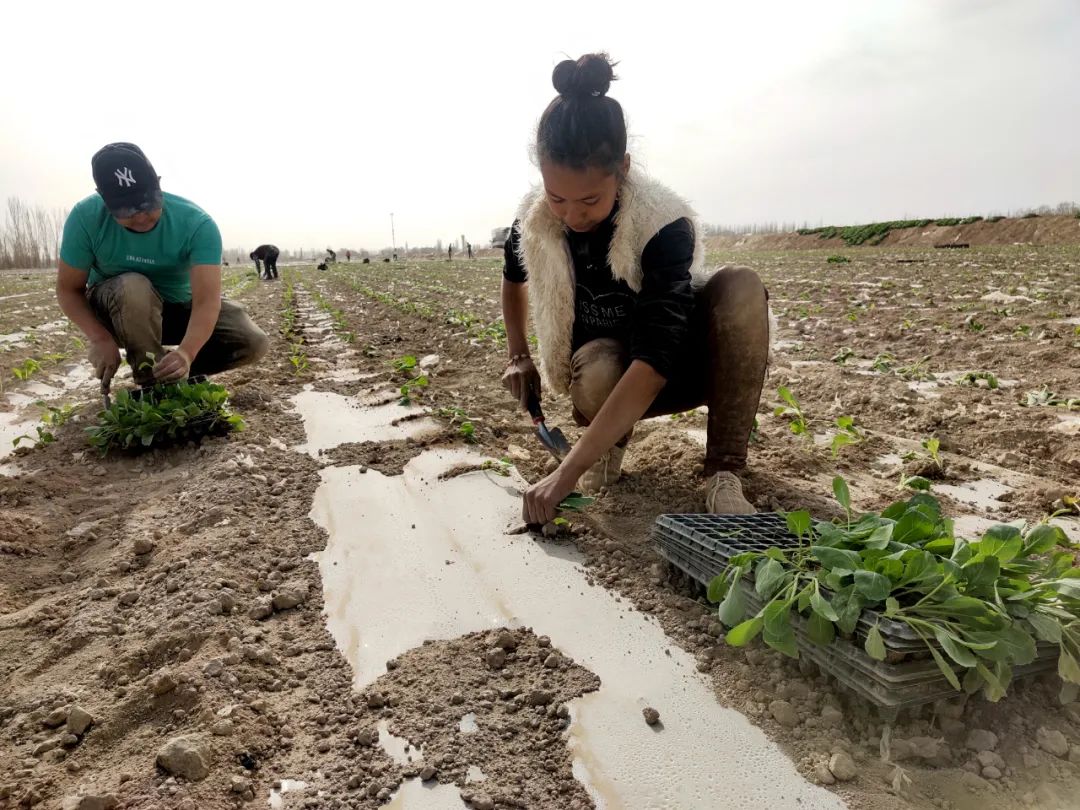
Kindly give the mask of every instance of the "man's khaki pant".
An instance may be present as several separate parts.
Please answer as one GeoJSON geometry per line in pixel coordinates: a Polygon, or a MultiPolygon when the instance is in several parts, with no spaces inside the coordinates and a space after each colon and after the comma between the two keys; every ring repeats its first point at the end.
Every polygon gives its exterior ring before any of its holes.
{"type": "MultiPolygon", "coordinates": [[[[644,418],[677,413],[708,405],[708,420],[705,471],[707,475],[724,470],[733,471],[746,465],[748,443],[760,398],[768,358],[769,336],[767,293],[759,277],[746,267],[719,269],[695,295],[695,304],[679,363],[644,418]]],[[[591,423],[631,362],[628,347],[613,338],[594,340],[578,348],[572,356],[570,392],[577,424],[584,426],[591,423]]],[[[619,444],[624,445],[631,438],[628,434],[619,444]]]]}
{"type": "MultiPolygon", "coordinates": [[[[191,303],[165,303],[148,278],[138,273],[124,273],[94,285],[86,292],[89,304],[97,317],[125,351],[137,385],[148,385],[154,382],[151,369],[155,361],[165,354],[163,345],[176,346],[183,340],[191,314],[191,303]]],[[[219,317],[213,333],[192,363],[191,374],[212,374],[256,362],[266,354],[269,348],[269,339],[239,305],[223,300],[219,317]]]]}

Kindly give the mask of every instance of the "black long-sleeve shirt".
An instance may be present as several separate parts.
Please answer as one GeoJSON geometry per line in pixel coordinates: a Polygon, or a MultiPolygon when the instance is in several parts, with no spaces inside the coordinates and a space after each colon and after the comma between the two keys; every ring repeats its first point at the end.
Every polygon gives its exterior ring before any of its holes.
{"type": "MultiPolygon", "coordinates": [[[[669,378],[677,362],[687,330],[693,306],[690,270],[694,253],[694,228],[689,219],[681,218],[664,227],[647,243],[641,258],[643,275],[641,292],[636,293],[623,281],[614,278],[607,256],[614,231],[614,211],[602,224],[589,233],[566,232],[575,271],[575,317],[572,347],[575,351],[589,341],[601,338],[614,338],[626,345],[631,359],[646,362],[665,378],[669,378]]],[[[527,282],[527,272],[518,258],[518,225],[516,221],[504,248],[504,279],[514,283],[527,282]]]]}

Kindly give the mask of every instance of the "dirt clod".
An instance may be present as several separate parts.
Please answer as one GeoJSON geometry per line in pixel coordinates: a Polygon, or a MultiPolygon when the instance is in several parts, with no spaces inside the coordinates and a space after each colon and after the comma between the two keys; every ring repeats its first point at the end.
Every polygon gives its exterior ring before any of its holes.
{"type": "Polygon", "coordinates": [[[180,736],[172,739],[166,743],[158,753],[156,761],[159,766],[167,772],[175,776],[180,776],[191,781],[198,781],[206,778],[210,772],[210,751],[204,740],[196,736],[180,736]]]}
{"type": "Polygon", "coordinates": [[[829,761],[828,768],[837,781],[846,782],[855,779],[858,774],[857,767],[851,755],[844,751],[840,751],[832,755],[829,761]]]}
{"type": "Polygon", "coordinates": [[[655,725],[659,722],[660,716],[659,712],[655,709],[651,707],[647,707],[642,710],[642,713],[646,723],[651,726],[655,725]]]}

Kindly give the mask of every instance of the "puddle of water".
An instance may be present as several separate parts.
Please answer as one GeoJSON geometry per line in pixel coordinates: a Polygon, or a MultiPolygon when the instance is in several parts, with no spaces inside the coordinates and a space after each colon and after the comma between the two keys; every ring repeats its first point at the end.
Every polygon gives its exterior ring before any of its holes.
{"type": "Polygon", "coordinates": [[[462,717],[459,722],[459,732],[463,734],[469,734],[477,731],[478,727],[475,714],[470,712],[462,717]]]}
{"type": "Polygon", "coordinates": [[[896,453],[887,453],[875,459],[870,465],[874,468],[884,470],[889,470],[903,463],[902,457],[896,453]]]}
{"type": "Polygon", "coordinates": [[[1000,500],[1001,495],[1010,492],[1012,488],[992,479],[981,479],[957,485],[936,484],[933,492],[945,494],[957,501],[988,510],[1001,509],[1004,505],[1000,500]]]}
{"type": "Polygon", "coordinates": [[[277,789],[272,788],[269,797],[269,807],[273,810],[279,810],[285,806],[284,795],[290,792],[299,792],[304,790],[308,787],[308,783],[298,780],[290,780],[286,779],[281,781],[281,787],[277,789]]]}
{"type": "Polygon", "coordinates": [[[606,589],[588,586],[577,551],[504,532],[520,520],[520,480],[480,471],[438,482],[439,474],[462,463],[480,463],[483,459],[464,450],[427,452],[413,459],[398,477],[352,467],[324,468],[310,517],[330,534],[326,550],[316,555],[323,575],[328,627],[354,669],[356,685],[361,688],[385,671],[385,662],[431,638],[448,638],[501,625],[532,627],[602,679],[601,690],[572,702],[573,723],[568,741],[576,761],[575,772],[603,807],[766,807],[843,808],[842,800],[800,778],[790,760],[740,713],[720,706],[692,656],[674,646],[654,619],[633,610],[606,589]],[[666,727],[659,733],[644,723],[640,711],[645,704],[659,709],[666,727]]]}
{"type": "Polygon", "coordinates": [[[399,765],[406,765],[422,758],[422,751],[411,745],[406,739],[393,735],[388,729],[388,724],[386,720],[382,720],[377,725],[379,736],[378,742],[383,751],[387,754],[399,765]]]}
{"type": "Polygon", "coordinates": [[[453,785],[443,785],[434,780],[425,783],[416,778],[404,781],[385,807],[389,810],[460,810],[467,807],[461,798],[460,791],[453,785]]]}
{"type": "Polygon", "coordinates": [[[486,781],[487,777],[485,773],[477,766],[469,766],[466,773],[466,783],[476,783],[486,781]]]}
{"type": "Polygon", "coordinates": [[[441,426],[429,418],[413,419],[394,425],[395,420],[425,412],[422,408],[401,406],[395,403],[369,408],[362,407],[349,398],[335,393],[304,390],[293,397],[292,401],[304,422],[307,440],[295,449],[316,457],[320,450],[330,449],[344,443],[372,441],[385,442],[417,438],[439,432],[441,426]]]}

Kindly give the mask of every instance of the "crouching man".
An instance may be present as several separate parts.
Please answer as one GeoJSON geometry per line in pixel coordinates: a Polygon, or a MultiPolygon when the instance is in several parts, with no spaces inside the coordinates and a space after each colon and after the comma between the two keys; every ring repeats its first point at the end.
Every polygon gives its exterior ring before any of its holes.
{"type": "Polygon", "coordinates": [[[58,266],[57,297],[62,311],[82,330],[89,342],[89,359],[106,390],[120,363],[119,347],[123,346],[137,385],[177,381],[194,374],[212,374],[261,360],[270,346],[266,335],[239,305],[221,299],[221,237],[217,225],[200,207],[182,197],[162,191],[158,175],[140,148],[130,143],[110,143],[91,158],[97,192],[77,203],[65,222],[58,266]]]}

